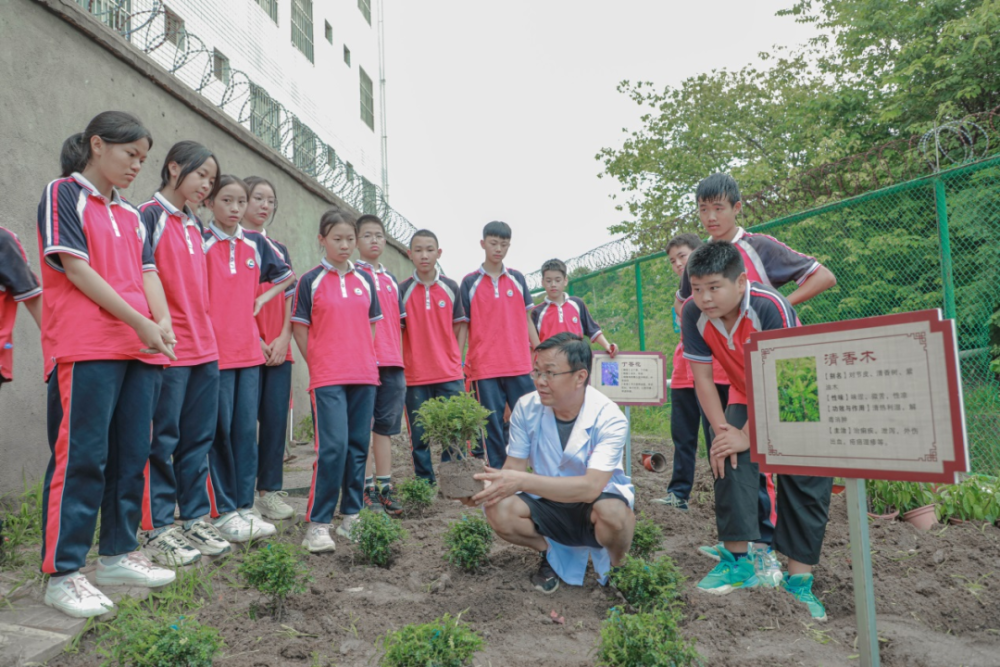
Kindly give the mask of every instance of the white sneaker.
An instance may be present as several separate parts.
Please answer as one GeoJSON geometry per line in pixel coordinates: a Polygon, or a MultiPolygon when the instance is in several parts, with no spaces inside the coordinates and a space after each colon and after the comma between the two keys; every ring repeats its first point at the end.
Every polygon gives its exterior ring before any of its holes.
{"type": "Polygon", "coordinates": [[[91,584],[85,576],[78,572],[64,578],[59,584],[54,584],[50,581],[46,588],[44,599],[45,604],[75,618],[87,618],[96,616],[106,613],[114,608],[113,602],[91,584]]]}
{"type": "Polygon", "coordinates": [[[222,538],[230,542],[240,543],[255,539],[260,537],[260,529],[254,527],[248,522],[237,512],[233,511],[223,515],[214,520],[213,524],[222,538]]]}
{"type": "Polygon", "coordinates": [[[172,526],[155,537],[149,538],[143,546],[144,550],[150,558],[160,564],[175,567],[189,565],[201,559],[201,553],[186,541],[178,527],[172,526]]]}
{"type": "Polygon", "coordinates": [[[183,530],[183,534],[186,540],[202,554],[214,556],[225,554],[231,552],[231,546],[229,542],[223,539],[216,527],[204,520],[198,520],[188,529],[183,530]]]}
{"type": "Polygon", "coordinates": [[[277,528],[272,524],[264,520],[262,516],[254,510],[248,509],[240,509],[238,512],[244,520],[251,524],[254,530],[260,534],[255,537],[267,538],[277,534],[277,528]]]}
{"type": "Polygon", "coordinates": [[[331,524],[309,523],[305,537],[302,542],[302,546],[312,553],[331,552],[335,551],[335,544],[330,534],[331,524]]]}
{"type": "Polygon", "coordinates": [[[353,528],[360,518],[360,514],[355,514],[353,515],[346,515],[341,524],[336,530],[337,534],[350,540],[353,542],[357,542],[357,538],[351,536],[353,528]]]}
{"type": "Polygon", "coordinates": [[[119,585],[140,586],[153,588],[164,586],[173,582],[177,576],[174,571],[156,566],[141,552],[136,551],[123,556],[115,565],[104,565],[103,558],[99,558],[97,562],[95,579],[98,584],[105,585],[119,585]]]}
{"type": "Polygon", "coordinates": [[[282,500],[289,494],[284,491],[268,491],[262,496],[258,496],[255,501],[254,508],[259,514],[268,519],[275,520],[284,520],[294,517],[295,509],[282,500]]]}

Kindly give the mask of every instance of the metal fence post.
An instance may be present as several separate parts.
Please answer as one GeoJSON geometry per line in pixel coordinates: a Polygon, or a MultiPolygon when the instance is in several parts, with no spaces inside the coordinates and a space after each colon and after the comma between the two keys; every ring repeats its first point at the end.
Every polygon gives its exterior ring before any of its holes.
{"type": "Polygon", "coordinates": [[[637,260],[634,265],[635,269],[636,291],[636,300],[638,312],[638,330],[640,351],[646,351],[645,341],[644,320],[642,288],[641,263],[637,260]]]}
{"type": "Polygon", "coordinates": [[[938,223],[939,241],[941,257],[941,267],[945,317],[951,319],[956,318],[956,307],[952,255],[950,245],[950,237],[948,225],[946,193],[944,182],[941,178],[935,178],[934,184],[936,208],[938,223]]]}

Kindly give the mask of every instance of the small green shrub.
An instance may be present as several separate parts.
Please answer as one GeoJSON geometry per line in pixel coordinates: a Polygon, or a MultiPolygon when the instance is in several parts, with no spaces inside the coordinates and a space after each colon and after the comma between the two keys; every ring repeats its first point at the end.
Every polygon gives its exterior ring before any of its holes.
{"type": "Polygon", "coordinates": [[[445,558],[449,563],[466,571],[475,571],[487,562],[491,547],[495,536],[492,527],[482,516],[465,514],[460,520],[451,523],[445,535],[444,541],[447,549],[445,558]]]}
{"type": "Polygon", "coordinates": [[[678,611],[661,609],[646,613],[626,614],[612,607],[606,620],[601,625],[596,667],[685,667],[704,664],[692,641],[684,638],[677,627],[681,616],[678,611]]]}
{"type": "Polygon", "coordinates": [[[41,480],[32,487],[26,487],[24,492],[18,497],[10,499],[4,498],[0,503],[0,570],[13,569],[37,563],[42,535],[41,528],[43,489],[41,480]]]}
{"type": "Polygon", "coordinates": [[[382,567],[388,567],[392,559],[393,553],[392,549],[394,544],[404,539],[408,535],[397,520],[395,521],[385,513],[363,509],[359,515],[359,519],[352,528],[352,537],[356,542],[359,549],[370,564],[382,567]]]}
{"type": "Polygon", "coordinates": [[[663,540],[663,533],[661,528],[652,520],[648,518],[642,513],[636,523],[632,544],[629,553],[633,556],[639,558],[649,558],[661,547],[663,540]]]}
{"type": "Polygon", "coordinates": [[[425,401],[416,412],[416,423],[424,429],[422,440],[430,444],[434,444],[451,453],[453,458],[461,456],[466,442],[478,438],[485,427],[491,411],[483,407],[472,393],[465,392],[449,397],[438,397],[425,401]]]}
{"type": "Polygon", "coordinates": [[[939,519],[944,522],[950,518],[968,521],[995,523],[1000,516],[1000,486],[995,478],[983,476],[970,476],[958,484],[942,486],[937,493],[939,519]]]}
{"type": "Polygon", "coordinates": [[[111,622],[101,625],[97,630],[98,653],[105,657],[104,666],[119,665],[131,667],[211,667],[214,656],[224,644],[216,628],[200,625],[196,620],[183,617],[166,618],[154,614],[142,604],[130,598],[124,598],[118,605],[118,613],[111,622]]]}
{"type": "Polygon", "coordinates": [[[382,647],[385,653],[380,662],[381,667],[462,667],[467,666],[474,653],[482,649],[486,645],[476,632],[460,621],[461,614],[454,618],[447,614],[431,623],[409,625],[388,634],[382,641],[382,647]]]}
{"type": "Polygon", "coordinates": [[[395,489],[404,509],[408,513],[412,512],[421,513],[433,503],[437,493],[436,487],[427,480],[419,477],[406,478],[397,485],[395,489]]]}
{"type": "Polygon", "coordinates": [[[268,610],[272,617],[279,621],[283,619],[286,598],[290,595],[304,592],[310,579],[305,561],[306,552],[299,547],[279,542],[272,542],[259,549],[249,551],[238,568],[238,573],[248,584],[269,599],[268,610]]]}
{"type": "Polygon", "coordinates": [[[630,556],[626,556],[621,565],[610,573],[610,581],[622,594],[628,603],[638,610],[643,612],[669,608],[677,603],[684,578],[670,557],[662,556],[651,562],[630,556]]]}
{"type": "Polygon", "coordinates": [[[311,413],[301,418],[294,428],[293,434],[293,438],[296,442],[305,443],[313,442],[314,436],[314,429],[313,418],[311,413]]]}

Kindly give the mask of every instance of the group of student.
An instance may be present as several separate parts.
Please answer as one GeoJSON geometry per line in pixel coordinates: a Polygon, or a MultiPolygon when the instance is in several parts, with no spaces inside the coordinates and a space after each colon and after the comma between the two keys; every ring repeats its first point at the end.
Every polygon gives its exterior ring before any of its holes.
{"type": "Polygon", "coordinates": [[[416,475],[434,482],[433,462],[414,415],[426,399],[471,390],[491,412],[485,438],[471,453],[500,468],[506,456],[504,412],[533,389],[531,351],[540,338],[564,331],[583,333],[615,354],[580,300],[562,294],[566,267],[558,260],[546,264],[547,301],[536,310],[523,275],[503,265],[512,234],[506,222],[490,222],[483,231],[484,263],[458,284],[437,270],[441,249],[433,231],[418,230],[409,242],[414,274],[401,283],[378,261],[388,240],[382,221],[368,214],[356,220],[333,208],[318,223],[321,263],[296,279],[288,249],[266,232],[279,204],[274,185],[264,178],[226,175],[213,151],[193,141],[178,141],[163,158],[160,187],[145,204],[134,208],[118,193],[132,184],[153,146],[152,134],[131,114],[109,111],[94,117],[84,131],[65,140],[61,154],[62,176],[47,185],[38,208],[41,285],[29,267],[27,255],[15,235],[0,228],[0,385],[12,380],[12,333],[17,303],[24,302],[40,328],[48,395],[48,432],[51,455],[44,479],[42,569],[49,577],[44,602],[73,616],[89,617],[110,609],[113,603],[81,574],[100,514],[99,556],[94,579],[98,585],[163,586],[176,578],[172,568],[230,551],[231,544],[274,535],[276,522],[294,516],[280,489],[291,393],[292,337],[307,368],[317,454],[306,511],[305,547],[312,552],[334,551],[333,532],[348,539],[362,507],[400,515],[391,482],[390,437],[401,432],[401,415],[406,414],[416,475]],[[338,497],[343,521],[332,527],[338,497]]]}

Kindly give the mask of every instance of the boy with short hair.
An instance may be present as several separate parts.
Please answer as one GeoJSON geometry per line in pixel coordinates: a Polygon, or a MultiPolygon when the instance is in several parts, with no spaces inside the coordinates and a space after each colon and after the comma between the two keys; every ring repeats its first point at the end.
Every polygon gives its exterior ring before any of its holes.
{"type": "Polygon", "coordinates": [[[589,338],[590,342],[598,344],[607,353],[614,357],[618,351],[617,346],[607,340],[599,326],[594,320],[582,299],[566,294],[565,289],[568,283],[566,264],[558,259],[550,259],[541,266],[542,283],[546,294],[544,301],[531,309],[531,317],[541,342],[563,331],[589,338]]]}
{"type": "MultiPolygon", "coordinates": [[[[720,562],[698,585],[699,590],[718,595],[762,584],[755,567],[754,542],[761,537],[755,502],[760,473],[749,452],[748,419],[744,346],[755,332],[800,326],[796,314],[790,303],[776,290],[749,280],[740,253],[732,243],[721,241],[704,245],[692,254],[687,264],[693,295],[684,305],[682,316],[684,357],[690,361],[698,398],[716,433],[709,458],[715,480],[716,524],[722,546],[718,547],[720,562]],[[731,383],[728,407],[723,411],[713,382],[712,367],[717,363],[723,367],[731,383]]],[[[832,485],[831,478],[779,474],[776,500],[779,518],[775,528],[774,547],[788,556],[788,572],[776,583],[808,607],[814,621],[826,621],[824,606],[812,592],[812,567],[818,563],[827,522],[832,485]]]]}
{"type": "MultiPolygon", "coordinates": [[[[716,173],[702,180],[695,191],[700,222],[710,236],[709,242],[730,241],[741,255],[749,281],[777,289],[794,280],[800,286],[786,298],[793,307],[812,298],[837,284],[833,273],[814,258],[797,252],[769,235],[749,233],[735,223],[742,208],[741,194],[736,180],[730,174],[716,173]]],[[[761,543],[768,544],[772,543],[774,527],[777,518],[774,505],[775,489],[771,476],[762,474],[758,495],[759,519],[761,530],[761,543]]],[[[679,312],[692,293],[689,275],[684,272],[674,305],[679,312]]],[[[718,545],[700,547],[700,552],[715,560],[719,558],[718,545]]],[[[768,551],[768,558],[761,565],[773,574],[776,570],[776,562],[768,551]]]]}
{"type": "MultiPolygon", "coordinates": [[[[700,420],[708,452],[711,448],[710,426],[697,398],[690,366],[683,356],[684,348],[682,339],[675,348],[670,386],[671,434],[674,446],[673,473],[664,498],[653,499],[653,502],[686,511],[694,479],[700,420]]],[[[682,233],[671,239],[666,249],[672,270],[679,276],[683,274],[690,254],[702,245],[702,241],[693,233],[682,233]]],[[[721,365],[713,365],[713,378],[723,410],[727,407],[729,382],[721,365]]],[[[675,332],[680,333],[678,309],[672,311],[675,332]]]]}
{"type": "Polygon", "coordinates": [[[484,227],[481,245],[486,254],[482,266],[462,279],[461,296],[468,326],[468,350],[466,358],[466,371],[476,397],[483,406],[492,411],[488,419],[485,443],[481,443],[473,453],[482,458],[484,444],[487,463],[494,468],[501,469],[506,459],[506,440],[503,421],[505,407],[513,408],[522,396],[533,391],[531,351],[539,344],[538,335],[530,316],[534,305],[524,274],[504,266],[512,235],[510,226],[500,221],[492,221],[484,227]]]}
{"type": "Polygon", "coordinates": [[[379,385],[376,390],[372,434],[371,454],[368,461],[364,486],[364,503],[367,508],[397,516],[402,514],[402,506],[394,499],[391,481],[391,436],[400,433],[406,386],[401,338],[402,322],[407,316],[398,281],[379,261],[386,244],[386,233],[384,223],[376,215],[362,215],[356,222],[360,258],[355,265],[373,278],[383,317],[376,324],[375,349],[379,370],[379,385]]]}
{"type": "MultiPolygon", "coordinates": [[[[415,268],[413,275],[399,286],[408,316],[403,323],[403,348],[406,381],[405,412],[410,433],[414,469],[417,476],[434,484],[435,477],[429,444],[423,441],[423,428],[416,422],[416,413],[426,400],[454,396],[464,391],[461,349],[465,346],[467,327],[458,284],[437,270],[437,262],[442,253],[436,236],[431,230],[421,229],[414,233],[410,241],[409,257],[415,268]]],[[[442,452],[441,461],[451,460],[448,452],[442,452]]]]}

